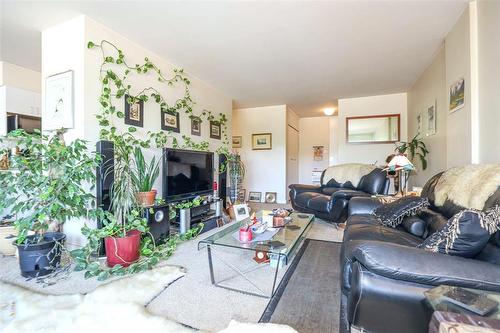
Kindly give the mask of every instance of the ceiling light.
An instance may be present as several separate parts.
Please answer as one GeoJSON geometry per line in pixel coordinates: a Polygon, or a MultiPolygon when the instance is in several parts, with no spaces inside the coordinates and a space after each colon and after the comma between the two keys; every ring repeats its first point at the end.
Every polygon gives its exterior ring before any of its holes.
{"type": "Polygon", "coordinates": [[[325,108],[324,107],[323,112],[326,116],[331,116],[335,113],[336,109],[334,108],[325,108]]]}

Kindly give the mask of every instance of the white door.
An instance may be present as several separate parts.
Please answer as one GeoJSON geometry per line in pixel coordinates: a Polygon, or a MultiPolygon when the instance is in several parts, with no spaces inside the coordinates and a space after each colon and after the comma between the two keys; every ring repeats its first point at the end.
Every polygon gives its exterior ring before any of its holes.
{"type": "Polygon", "coordinates": [[[288,189],[288,185],[298,183],[298,165],[299,143],[299,134],[298,130],[289,125],[287,126],[286,147],[286,154],[287,158],[286,169],[287,190],[286,191],[287,195],[287,199],[289,202],[288,189]]]}

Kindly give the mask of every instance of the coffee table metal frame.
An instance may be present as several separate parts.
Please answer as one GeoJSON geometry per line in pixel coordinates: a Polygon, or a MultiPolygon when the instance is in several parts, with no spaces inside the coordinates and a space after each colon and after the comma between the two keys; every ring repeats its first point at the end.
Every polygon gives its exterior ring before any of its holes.
{"type": "MultiPolygon", "coordinates": [[[[271,298],[275,293],[277,288],[276,283],[279,270],[282,262],[287,265],[291,256],[300,246],[303,242],[305,234],[310,228],[314,219],[314,214],[291,213],[292,222],[288,224],[296,224],[299,220],[301,225],[300,230],[296,230],[296,235],[283,247],[273,248],[265,244],[269,241],[252,244],[239,243],[236,239],[233,243],[230,238],[235,231],[239,230],[240,227],[245,225],[248,219],[238,222],[233,222],[233,224],[202,240],[198,244],[198,250],[200,250],[202,245],[206,245],[208,258],[210,277],[212,285],[229,290],[243,293],[249,295],[267,298],[271,298]],[[246,276],[249,273],[261,268],[270,266],[270,263],[259,265],[246,270],[241,270],[234,265],[224,260],[219,256],[217,256],[218,260],[238,274],[216,282],[214,271],[214,261],[213,259],[216,255],[216,246],[252,251],[260,250],[265,251],[269,254],[277,257],[276,267],[274,271],[272,287],[270,296],[246,276]],[[233,279],[239,275],[261,293],[252,292],[245,290],[227,286],[222,283],[233,279]],[[225,241],[217,242],[225,236],[225,241]],[[218,239],[219,233],[223,233],[223,236],[218,239]]],[[[293,231],[284,227],[270,240],[281,239],[284,232],[293,233],[293,231]]],[[[258,217],[262,217],[262,212],[258,212],[258,217]]]]}

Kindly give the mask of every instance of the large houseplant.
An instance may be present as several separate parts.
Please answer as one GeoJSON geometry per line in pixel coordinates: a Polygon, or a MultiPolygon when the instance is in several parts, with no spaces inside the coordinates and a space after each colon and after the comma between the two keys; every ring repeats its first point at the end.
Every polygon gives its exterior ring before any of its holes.
{"type": "Polygon", "coordinates": [[[399,142],[396,146],[396,150],[399,154],[403,154],[407,155],[409,159],[414,163],[416,158],[418,157],[422,167],[422,170],[425,170],[427,167],[427,155],[429,152],[425,144],[419,137],[419,132],[410,141],[406,142],[399,142]]]}
{"type": "Polygon", "coordinates": [[[16,216],[14,224],[18,233],[14,243],[18,247],[21,272],[22,276],[41,276],[50,273],[58,266],[63,243],[65,236],[61,231],[62,224],[73,218],[94,218],[99,214],[95,207],[95,196],[82,184],[93,184],[95,180],[95,169],[99,161],[99,157],[89,152],[85,140],[76,140],[66,145],[61,132],[50,137],[42,134],[37,130],[33,135],[21,130],[17,130],[8,134],[8,139],[14,139],[21,152],[12,156],[9,170],[0,172],[0,210],[5,210],[16,216]]]}

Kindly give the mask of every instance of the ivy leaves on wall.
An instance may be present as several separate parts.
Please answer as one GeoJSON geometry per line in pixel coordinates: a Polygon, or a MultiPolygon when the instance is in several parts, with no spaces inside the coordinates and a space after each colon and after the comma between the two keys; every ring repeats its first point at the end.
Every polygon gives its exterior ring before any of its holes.
{"type": "MultiPolygon", "coordinates": [[[[113,116],[123,120],[125,116],[124,112],[118,110],[113,103],[115,99],[127,98],[127,103],[132,104],[152,100],[160,106],[161,112],[166,112],[173,115],[184,112],[190,119],[197,118],[200,122],[204,120],[215,122],[221,125],[222,143],[224,147],[230,143],[227,131],[227,116],[221,112],[216,117],[212,111],[204,109],[197,114],[194,110],[195,103],[191,97],[189,87],[191,82],[182,69],[175,69],[169,74],[162,72],[160,68],[146,56],[143,63],[131,65],[127,62],[124,52],[112,43],[106,40],[102,40],[98,43],[89,41],[87,45],[88,49],[101,49],[102,61],[100,68],[101,93],[99,99],[101,110],[96,116],[99,122],[101,139],[114,141],[122,134],[113,123],[113,116]],[[134,75],[143,75],[149,73],[153,73],[158,81],[166,85],[166,87],[183,86],[184,95],[171,104],[159,90],[151,86],[140,89],[134,87],[130,78],[134,75]]],[[[159,148],[170,146],[174,148],[184,148],[198,150],[209,150],[208,140],[197,144],[188,135],[182,135],[182,142],[169,131],[161,131],[156,132],[150,130],[146,139],[138,139],[133,136],[126,136],[129,144],[149,148],[152,142],[159,148]]],[[[136,132],[137,128],[130,125],[127,130],[129,134],[136,132]]]]}

